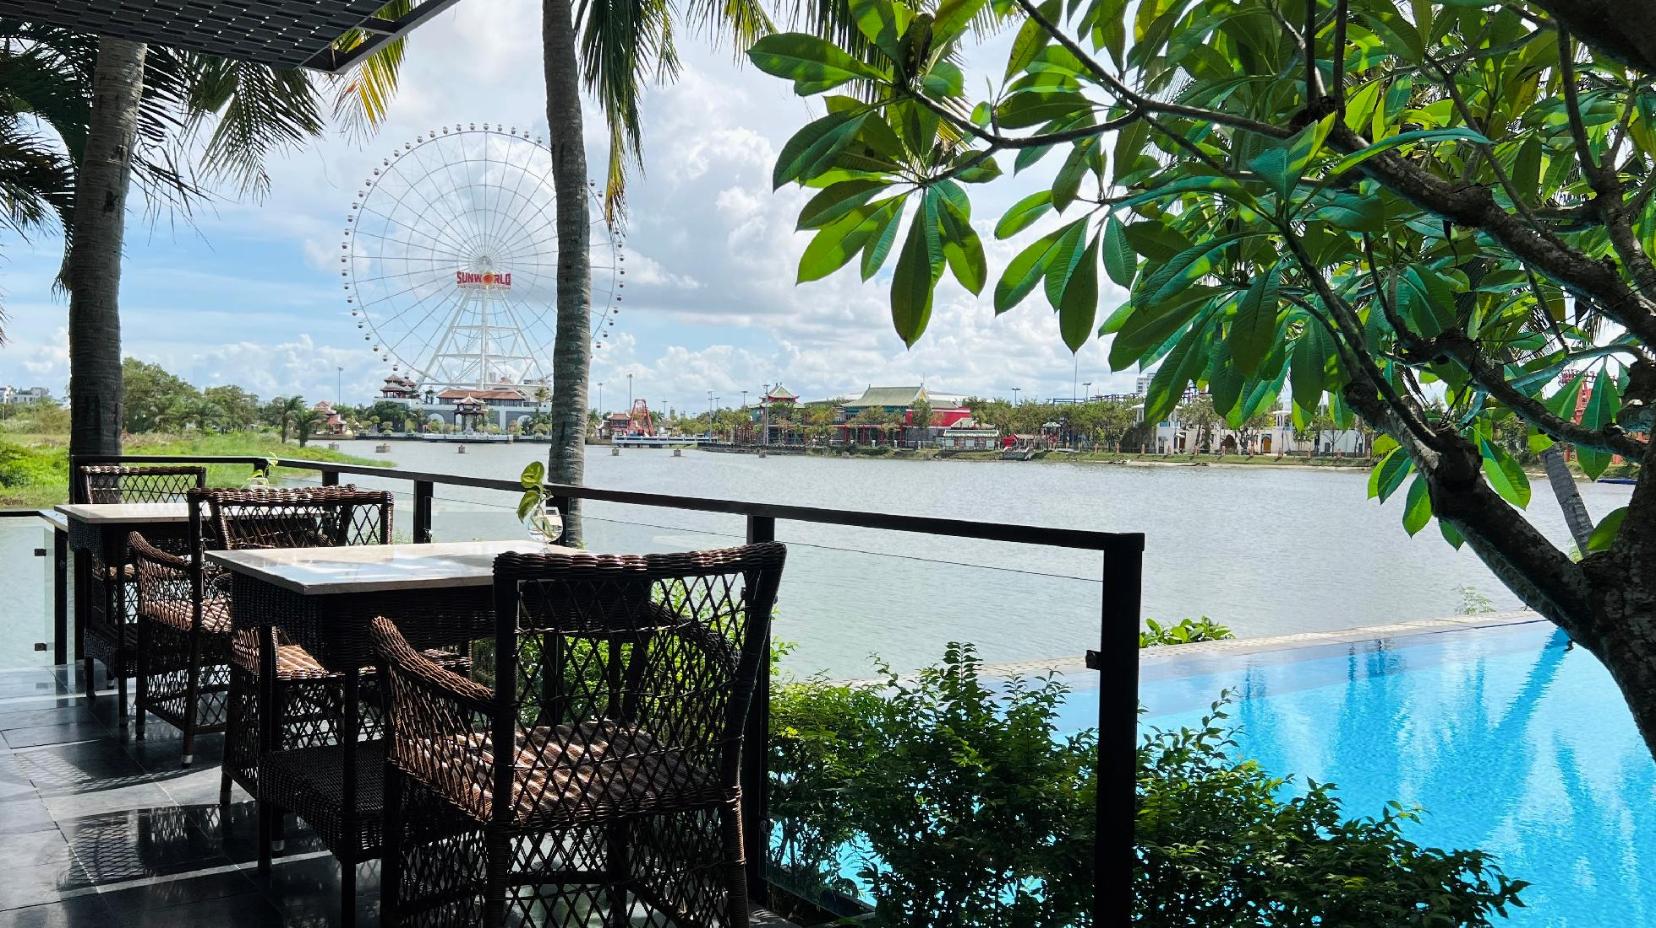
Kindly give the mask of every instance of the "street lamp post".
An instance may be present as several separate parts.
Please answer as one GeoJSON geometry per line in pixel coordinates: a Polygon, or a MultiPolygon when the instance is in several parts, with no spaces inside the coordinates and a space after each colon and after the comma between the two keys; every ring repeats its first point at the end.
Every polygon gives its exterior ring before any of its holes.
{"type": "Polygon", "coordinates": [[[342,404],[342,378],[343,366],[336,366],[336,400],[335,407],[336,409],[342,404]]]}
{"type": "Polygon", "coordinates": [[[1082,384],[1084,390],[1082,399],[1090,401],[1091,397],[1091,393],[1090,389],[1093,382],[1089,381],[1082,384]]]}
{"type": "Polygon", "coordinates": [[[628,411],[630,416],[634,402],[633,397],[633,374],[629,372],[627,375],[628,383],[628,411]]]}
{"type": "Polygon", "coordinates": [[[1010,388],[1014,396],[1013,405],[1019,405],[1020,401],[1019,395],[1021,391],[1021,388],[1015,386],[1010,388]]]}
{"type": "Polygon", "coordinates": [[[596,383],[598,390],[598,411],[601,416],[605,415],[602,397],[602,392],[604,384],[602,381],[596,383]]]}

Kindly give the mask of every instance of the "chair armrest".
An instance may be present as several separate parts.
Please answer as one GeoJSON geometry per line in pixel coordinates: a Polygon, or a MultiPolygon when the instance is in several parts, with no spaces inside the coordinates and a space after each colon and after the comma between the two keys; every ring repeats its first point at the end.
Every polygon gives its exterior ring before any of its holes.
{"type": "Polygon", "coordinates": [[[372,634],[376,651],[386,662],[391,673],[401,682],[418,686],[435,696],[452,702],[465,711],[486,713],[492,710],[494,694],[490,688],[443,667],[411,646],[390,619],[379,616],[372,624],[372,634]]]}

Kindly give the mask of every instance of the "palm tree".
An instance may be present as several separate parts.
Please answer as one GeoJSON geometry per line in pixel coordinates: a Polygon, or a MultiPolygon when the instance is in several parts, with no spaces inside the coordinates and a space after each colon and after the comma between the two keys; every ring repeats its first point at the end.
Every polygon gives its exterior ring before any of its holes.
{"type": "Polygon", "coordinates": [[[276,398],[277,412],[279,420],[280,440],[284,444],[287,440],[290,427],[296,424],[301,415],[309,408],[303,398],[298,396],[276,398]]]}
{"type": "Polygon", "coordinates": [[[321,414],[313,408],[302,407],[293,418],[293,423],[300,447],[305,447],[312,433],[321,420],[321,414]]]}
{"type": "MultiPolygon", "coordinates": [[[[70,345],[71,455],[120,452],[123,397],[120,364],[119,282],[128,186],[136,172],[147,190],[168,204],[183,205],[200,192],[189,167],[176,164],[172,152],[200,151],[200,169],[207,180],[231,180],[242,193],[262,193],[269,184],[262,165],[271,149],[298,144],[322,131],[326,123],[320,89],[309,74],[109,38],[95,40],[61,29],[48,36],[63,56],[73,92],[64,103],[65,88],[35,94],[53,103],[35,101],[33,106],[57,132],[76,163],[74,195],[66,225],[66,258],[61,282],[70,292],[70,345]]],[[[334,111],[346,124],[377,124],[394,85],[403,49],[399,40],[380,47],[337,89],[334,111]]],[[[0,93],[34,86],[7,74],[0,93]]],[[[396,0],[381,12],[394,15],[407,10],[408,0],[396,0]]],[[[354,32],[340,40],[347,48],[365,39],[354,32]]]]}
{"type": "MultiPolygon", "coordinates": [[[[729,41],[738,55],[774,27],[759,0],[696,0],[681,8],[665,0],[627,0],[613,4],[581,3],[578,21],[571,0],[543,0],[543,49],[548,121],[552,143],[552,171],[557,207],[557,326],[553,356],[551,430],[547,477],[552,483],[581,484],[584,474],[584,426],[591,352],[588,181],[581,106],[582,84],[599,100],[611,140],[604,200],[606,221],[616,222],[623,211],[626,173],[641,163],[642,123],[639,103],[650,76],[669,81],[678,72],[674,14],[679,13],[689,28],[706,30],[718,42],[729,41]]],[[[860,39],[847,3],[814,4],[790,0],[793,15],[846,41],[860,39]]],[[[566,537],[576,543],[582,538],[579,507],[572,501],[565,515],[566,537]]]]}

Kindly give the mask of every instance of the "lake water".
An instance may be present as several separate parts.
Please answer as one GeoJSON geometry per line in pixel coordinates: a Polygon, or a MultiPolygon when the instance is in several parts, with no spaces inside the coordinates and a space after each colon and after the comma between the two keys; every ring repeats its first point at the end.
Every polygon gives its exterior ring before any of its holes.
{"type": "MultiPolygon", "coordinates": [[[[595,487],[1146,534],[1143,614],[1169,620],[1206,614],[1244,636],[1263,636],[1444,616],[1462,611],[1461,587],[1473,587],[1502,610],[1520,605],[1470,552],[1452,550],[1432,528],[1411,540],[1400,526],[1400,499],[1382,507],[1366,498],[1366,472],[1284,467],[1130,467],[1090,464],[930,461],[771,456],[628,449],[616,456],[597,446],[588,450],[587,483],[595,487]]],[[[835,677],[869,677],[873,653],[902,670],[934,662],[949,640],[973,641],[991,662],[1072,656],[1098,644],[1101,556],[1094,553],[783,521],[777,535],[790,545],[776,634],[797,645],[787,662],[797,672],[825,671],[835,677]]],[[[601,551],[663,551],[741,543],[744,527],[738,516],[594,503],[587,506],[588,547],[601,551]]],[[[36,527],[0,524],[0,587],[20,590],[26,608],[0,631],[0,667],[44,659],[28,647],[50,633],[40,609],[46,561],[28,556],[43,536],[36,527]]],[[[462,456],[453,445],[397,442],[382,456],[367,441],[341,443],[347,453],[390,459],[403,468],[514,479],[526,463],[545,457],[545,445],[470,445],[462,456]]],[[[439,486],[432,525],[439,540],[521,536],[509,494],[439,486]]],[[[1538,478],[1531,516],[1554,539],[1568,537],[1556,505],[1538,478]]],[[[1626,502],[1627,486],[1589,485],[1582,491],[1595,518],[1626,502]]],[[[406,492],[407,484],[360,477],[356,482],[406,492]]],[[[399,498],[399,524],[406,527],[413,506],[406,495],[399,498]]]]}

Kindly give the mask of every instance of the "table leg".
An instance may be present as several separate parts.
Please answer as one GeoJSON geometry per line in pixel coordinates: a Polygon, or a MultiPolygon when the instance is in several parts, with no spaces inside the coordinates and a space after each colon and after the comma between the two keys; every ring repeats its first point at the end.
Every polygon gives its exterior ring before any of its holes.
{"type": "Polygon", "coordinates": [[[93,660],[85,654],[85,631],[88,623],[91,604],[91,574],[88,553],[84,550],[75,550],[73,560],[74,603],[75,618],[75,660],[82,662],[83,692],[89,702],[95,702],[95,682],[93,660]]]}
{"type": "Polygon", "coordinates": [[[354,665],[345,671],[339,740],[342,747],[341,827],[343,832],[340,843],[341,889],[341,925],[345,928],[354,928],[356,921],[356,882],[360,827],[357,800],[357,780],[356,761],[360,706],[360,670],[354,665]]]}
{"type": "Polygon", "coordinates": [[[69,559],[68,540],[66,531],[54,529],[53,566],[53,659],[54,665],[65,665],[68,660],[68,618],[69,596],[68,581],[69,559]]]}
{"type": "Polygon", "coordinates": [[[126,588],[124,562],[125,557],[105,559],[106,573],[113,573],[113,579],[107,582],[106,595],[116,641],[113,660],[114,666],[105,668],[116,678],[117,700],[117,721],[124,726],[128,713],[128,699],[127,664],[133,657],[127,653],[127,641],[126,588]]]}
{"type": "MultiPolygon", "coordinates": [[[[265,759],[276,748],[275,731],[276,672],[274,632],[271,627],[265,626],[258,629],[259,672],[256,690],[259,719],[259,763],[263,768],[265,759]]],[[[277,813],[275,805],[266,798],[268,791],[265,783],[266,771],[261,769],[256,804],[258,812],[259,872],[267,875],[271,868],[274,818],[277,813]]]]}

